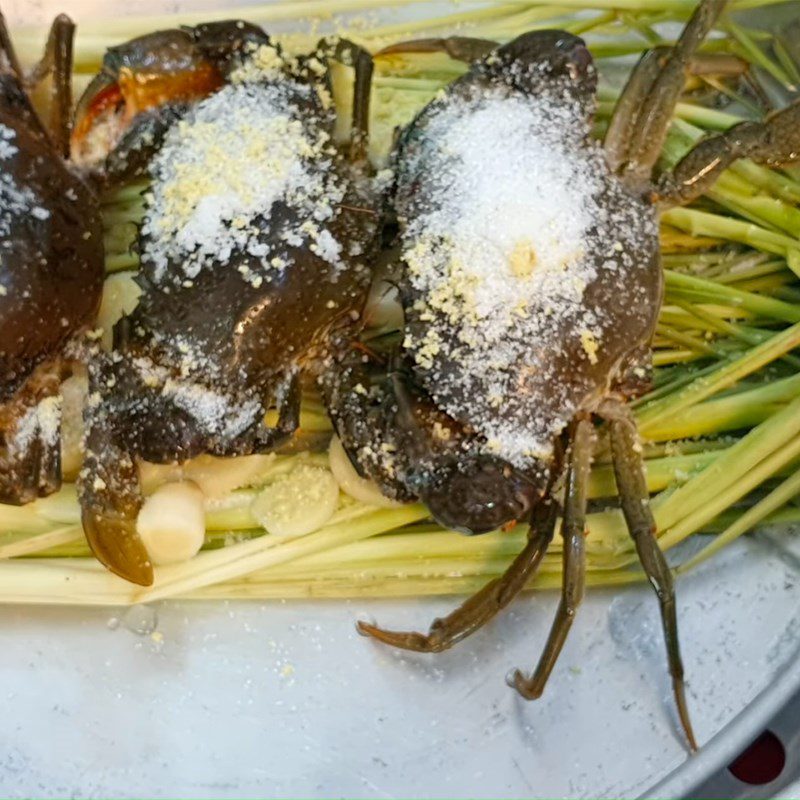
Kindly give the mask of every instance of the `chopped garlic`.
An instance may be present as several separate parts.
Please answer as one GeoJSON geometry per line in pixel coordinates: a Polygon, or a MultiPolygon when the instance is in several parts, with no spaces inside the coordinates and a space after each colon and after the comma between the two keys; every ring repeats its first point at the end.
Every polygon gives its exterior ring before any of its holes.
{"type": "Polygon", "coordinates": [[[251,506],[251,513],[269,533],[278,536],[301,536],[323,527],[333,515],[338,505],[339,487],[331,472],[319,467],[304,465],[280,477],[261,491],[251,506]]]}

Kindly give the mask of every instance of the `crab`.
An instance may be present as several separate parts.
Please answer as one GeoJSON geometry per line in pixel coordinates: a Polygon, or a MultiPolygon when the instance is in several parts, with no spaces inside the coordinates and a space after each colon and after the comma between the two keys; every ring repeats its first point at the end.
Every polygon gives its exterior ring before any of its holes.
{"type": "Polygon", "coordinates": [[[396,287],[404,321],[400,333],[363,341],[341,353],[321,382],[336,431],[356,470],[394,500],[422,500],[441,525],[472,535],[528,521],[528,543],[505,572],[424,633],[392,631],[361,621],[359,631],[388,645],[421,652],[439,652],[464,639],[506,607],[534,575],[562,516],[563,586],[556,617],[539,663],[531,676],[516,670],[508,681],[527,700],[542,695],[584,595],[587,488],[599,420],[606,424],[622,511],[643,568],[658,597],[677,712],[689,747],[697,748],[686,701],[672,573],[657,540],[635,422],[626,402],[648,388],[650,348],[664,289],[659,257],[658,210],[695,199],[738,157],[774,166],[800,159],[800,105],[794,104],[759,123],[746,122],[702,141],[670,172],[651,178],[692,57],[724,7],[724,0],[701,0],[673,49],[644,54],[625,86],[602,145],[591,137],[597,73],[584,42],[566,31],[529,32],[505,45],[461,38],[410,42],[389,51],[442,50],[471,64],[466,73],[430,102],[401,133],[393,155],[399,259],[386,280],[396,287]]]}
{"type": "Polygon", "coordinates": [[[74,365],[82,332],[90,328],[100,305],[104,267],[101,218],[97,197],[90,187],[68,163],[71,110],[71,67],[74,26],[67,16],[57,16],[50,30],[44,57],[28,76],[23,74],[4,21],[0,14],[0,502],[21,505],[56,491],[61,486],[61,402],[58,387],[74,365]],[[49,119],[43,120],[34,109],[27,92],[53,73],[49,119]]]}
{"type": "Polygon", "coordinates": [[[93,552],[112,572],[141,585],[153,583],[153,567],[135,526],[142,499],[137,462],[180,463],[199,455],[234,456],[274,450],[298,428],[302,378],[341,340],[349,340],[370,286],[369,262],[380,227],[381,198],[365,155],[372,60],[366,52],[344,40],[324,40],[313,54],[297,59],[286,57],[261,29],[234,21],[152,34],[112,50],[81,106],[75,128],[85,165],[113,184],[146,173],[152,178],[138,245],[142,263],[136,279],[142,291],[136,308],[115,325],[113,351],[99,354],[90,362],[85,465],[79,481],[83,526],[93,552]],[[351,134],[341,147],[334,142],[335,113],[329,88],[328,61],[347,61],[355,70],[351,134]],[[266,414],[277,406],[277,422],[266,424],[266,414]]]}

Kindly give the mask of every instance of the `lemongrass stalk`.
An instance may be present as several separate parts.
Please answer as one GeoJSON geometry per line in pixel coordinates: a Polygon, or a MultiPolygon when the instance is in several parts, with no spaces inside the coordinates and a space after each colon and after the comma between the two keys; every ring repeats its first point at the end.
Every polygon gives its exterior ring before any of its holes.
{"type": "MultiPolygon", "coordinates": [[[[718,363],[716,362],[699,369],[694,368],[666,381],[638,399],[632,401],[628,404],[633,408],[640,408],[662,398],[667,396],[691,383],[702,376],[712,374],[718,367],[718,363]]],[[[661,375],[665,374],[666,370],[657,370],[655,376],[657,379],[661,375]]]]}
{"type": "Polygon", "coordinates": [[[115,206],[127,206],[129,205],[137,207],[143,206],[143,195],[151,185],[147,182],[135,181],[126,184],[102,196],[103,214],[113,210],[115,206]]]}
{"type": "Polygon", "coordinates": [[[800,203],[800,183],[782,172],[778,172],[756,164],[748,159],[742,159],[734,164],[730,169],[754,186],[769,191],[787,202],[800,203]]]}
{"type": "Polygon", "coordinates": [[[689,333],[679,331],[672,327],[663,323],[659,323],[657,327],[657,333],[667,339],[671,342],[685,347],[698,353],[708,355],[714,356],[719,354],[719,350],[710,344],[699,339],[689,333]]]}
{"type": "Polygon", "coordinates": [[[779,37],[775,36],[772,40],[772,47],[779,62],[791,80],[792,87],[796,89],[800,84],[800,69],[795,61],[786,49],[779,37]]]}
{"type": "MultiPolygon", "coordinates": [[[[689,314],[699,319],[707,324],[711,330],[714,330],[724,335],[730,336],[750,345],[755,345],[764,342],[771,334],[765,330],[735,324],[707,312],[700,305],[684,303],[677,303],[689,314]]],[[[783,361],[795,368],[800,368],[800,358],[793,355],[789,354],[782,356],[783,361]]]]}
{"type": "MultiPolygon", "coordinates": [[[[693,473],[705,468],[718,458],[724,450],[710,451],[648,460],[645,463],[645,472],[648,491],[654,493],[662,490],[675,483],[685,482],[693,473]]],[[[589,486],[589,496],[591,499],[616,496],[616,485],[612,466],[601,466],[592,468],[589,486]]]]}
{"type": "Polygon", "coordinates": [[[679,253],[684,253],[688,251],[694,254],[701,250],[723,245],[725,240],[711,237],[701,237],[692,235],[666,224],[662,220],[659,236],[660,246],[662,254],[679,253]]]}
{"type": "Polygon", "coordinates": [[[784,259],[770,259],[756,264],[750,268],[738,270],[734,269],[730,271],[721,271],[713,276],[713,280],[724,285],[735,284],[739,282],[780,272],[787,270],[787,265],[784,259]]]}
{"type": "Polygon", "coordinates": [[[142,602],[176,595],[209,584],[238,577],[257,569],[289,561],[304,555],[335,547],[385,532],[427,516],[427,510],[417,505],[379,510],[367,517],[335,526],[330,526],[300,537],[275,541],[275,537],[265,536],[253,541],[214,551],[202,552],[189,562],[157,568],[153,587],[137,593],[137,601],[142,602]]]}
{"type": "Polygon", "coordinates": [[[733,384],[800,345],[800,323],[773,336],[761,344],[754,347],[743,355],[722,365],[711,374],[700,377],[671,396],[657,400],[636,411],[641,433],[647,437],[649,428],[655,428],[657,423],[662,424],[679,412],[696,404],[733,384]]]}
{"type": "Polygon", "coordinates": [[[114,225],[124,223],[129,223],[138,224],[141,220],[144,214],[145,206],[144,202],[129,202],[103,206],[102,215],[104,226],[108,228],[114,225]]]}
{"type": "MultiPolygon", "coordinates": [[[[706,469],[671,493],[659,495],[652,504],[659,530],[666,530],[701,507],[708,504],[711,498],[721,496],[724,490],[738,482],[744,483],[749,475],[754,475],[759,467],[780,448],[781,444],[792,439],[800,433],[800,398],[796,398],[781,410],[750,431],[741,439],[729,448],[706,469]]],[[[760,485],[760,479],[754,486],[760,485]]]]}
{"type": "Polygon", "coordinates": [[[665,269],[664,276],[667,296],[680,294],[715,302],[723,301],[736,308],[744,309],[758,316],[764,316],[790,323],[800,322],[800,307],[792,304],[766,297],[734,287],[721,285],[713,281],[665,269]]]}
{"type": "Polygon", "coordinates": [[[770,295],[775,299],[783,300],[796,304],[800,299],[797,290],[793,288],[794,280],[792,275],[784,273],[770,275],[758,278],[746,279],[737,282],[736,287],[744,291],[770,295]]]}
{"type": "Polygon", "coordinates": [[[134,269],[138,269],[140,264],[138,255],[129,251],[128,253],[117,253],[105,256],[105,265],[106,273],[112,273],[134,269]]]}
{"type": "Polygon", "coordinates": [[[800,211],[788,205],[783,201],[776,198],[741,194],[735,195],[734,190],[735,182],[732,176],[723,175],[714,187],[705,194],[720,205],[741,216],[757,224],[771,226],[778,231],[782,231],[790,235],[796,235],[800,230],[800,211]]]}
{"type": "Polygon", "coordinates": [[[410,506],[398,509],[385,509],[376,512],[370,517],[340,526],[329,527],[314,533],[288,540],[267,536],[216,550],[201,553],[187,563],[155,568],[155,584],[150,588],[135,586],[113,575],[98,563],[87,559],[33,559],[0,562],[0,602],[102,605],[126,605],[174,596],[203,587],[215,582],[240,578],[250,572],[382,533],[420,518],[419,507],[410,506]]]}
{"type": "Polygon", "coordinates": [[[698,360],[700,357],[694,350],[674,349],[662,351],[657,351],[653,353],[652,359],[654,367],[662,367],[677,364],[683,364],[698,360]]]}
{"type": "Polygon", "coordinates": [[[13,506],[0,504],[0,530],[4,535],[25,536],[49,533],[53,527],[53,522],[37,513],[35,502],[24,506],[13,506]]]}
{"type": "MultiPolygon", "coordinates": [[[[740,116],[690,103],[677,103],[675,110],[676,119],[699,126],[705,131],[723,131],[743,120],[740,116]]],[[[599,117],[611,117],[620,92],[604,92],[600,91],[597,112],[599,117]]],[[[608,53],[602,53],[602,49],[592,45],[591,49],[595,55],[612,55],[608,53]]],[[[620,56],[628,53],[619,53],[620,56]]],[[[638,51],[642,50],[640,44],[638,51]]]]}
{"type": "Polygon", "coordinates": [[[662,214],[662,219],[669,224],[694,235],[711,236],[741,243],[763,250],[785,256],[790,252],[800,247],[800,241],[755,224],[692,208],[671,208],[662,214]]]}
{"type": "MultiPolygon", "coordinates": [[[[417,578],[433,579],[456,576],[462,577],[501,573],[505,570],[516,553],[482,559],[463,558],[459,552],[451,552],[444,558],[430,559],[413,556],[401,559],[387,559],[367,562],[350,558],[348,554],[342,552],[340,560],[322,564],[316,562],[312,564],[305,560],[300,564],[296,562],[271,568],[267,576],[270,581],[303,580],[310,582],[340,578],[344,579],[355,574],[361,579],[405,580],[417,578]]],[[[586,562],[587,573],[603,573],[627,567],[631,562],[630,556],[606,558],[601,562],[595,558],[586,562]]],[[[560,575],[562,568],[562,556],[553,554],[545,556],[540,563],[539,572],[560,575]]]]}
{"type": "Polygon", "coordinates": [[[745,28],[728,19],[726,23],[727,30],[731,33],[741,46],[741,50],[746,60],[759,65],[781,83],[785,88],[789,88],[792,82],[790,77],[781,66],[770,59],[763,50],[759,47],[745,28]]]}
{"type": "Polygon", "coordinates": [[[8,544],[0,545],[0,559],[9,559],[24,556],[54,547],[61,546],[77,541],[82,540],[84,536],[82,526],[64,526],[47,532],[30,536],[8,544]]]}
{"type": "MultiPolygon", "coordinates": [[[[468,11],[444,15],[437,17],[429,17],[424,20],[426,30],[431,31],[441,28],[453,29],[467,24],[482,23],[488,20],[518,12],[520,6],[516,3],[506,3],[502,4],[494,4],[481,8],[468,11]]],[[[375,26],[370,28],[369,33],[371,38],[380,39],[402,37],[406,34],[410,33],[419,26],[419,22],[413,21],[402,22],[375,26]]],[[[548,12],[546,8],[541,10],[548,12]]]]}
{"type": "MultiPolygon", "coordinates": [[[[682,513],[680,521],[670,527],[664,526],[659,529],[664,530],[659,539],[659,544],[664,550],[674,546],[695,532],[721,512],[741,499],[800,455],[800,437],[795,436],[764,460],[732,482],[728,481],[724,489],[720,492],[720,487],[715,487],[715,493],[707,498],[690,513],[682,513]]],[[[708,469],[712,469],[723,460],[720,459],[708,469]]]]}
{"type": "MultiPolygon", "coordinates": [[[[184,598],[194,600],[251,599],[266,600],[270,599],[375,598],[394,598],[454,595],[471,595],[502,573],[481,576],[447,577],[432,579],[419,578],[404,580],[360,580],[357,576],[327,581],[293,581],[271,582],[267,574],[262,581],[252,580],[246,583],[230,583],[207,587],[187,593],[184,598]]],[[[598,573],[586,573],[587,586],[625,586],[645,580],[643,573],[631,569],[598,573]]],[[[561,584],[561,576],[545,573],[537,576],[527,585],[526,590],[558,589],[561,584]]],[[[419,625],[424,627],[430,621],[421,617],[419,625]]]]}
{"type": "Polygon", "coordinates": [[[692,569],[712,556],[720,550],[763,521],[772,513],[800,494],[800,470],[785,480],[765,497],[749,509],[698,553],[678,568],[679,573],[692,569]]]}
{"type": "Polygon", "coordinates": [[[778,404],[751,406],[739,406],[735,404],[727,404],[720,409],[710,403],[706,409],[706,404],[694,406],[667,420],[661,425],[655,425],[647,428],[647,436],[652,441],[669,441],[675,438],[709,435],[715,433],[742,430],[759,424],[784,407],[778,404]]]}

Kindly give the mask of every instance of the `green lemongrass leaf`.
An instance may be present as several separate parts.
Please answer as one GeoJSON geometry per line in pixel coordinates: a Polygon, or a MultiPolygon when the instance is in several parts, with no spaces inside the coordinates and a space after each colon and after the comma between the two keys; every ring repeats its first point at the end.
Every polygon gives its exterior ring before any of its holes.
{"type": "Polygon", "coordinates": [[[692,208],[684,208],[667,209],[662,215],[663,221],[693,235],[707,236],[737,242],[784,256],[789,252],[800,247],[800,242],[796,239],[752,223],[692,208]]]}
{"type": "Polygon", "coordinates": [[[745,58],[763,68],[786,88],[791,89],[792,80],[782,67],[770,59],[754,40],[750,32],[741,26],[729,19],[726,26],[729,31],[737,40],[741,47],[741,51],[745,58]]]}
{"type": "Polygon", "coordinates": [[[25,537],[10,543],[0,544],[0,559],[7,559],[21,557],[54,547],[61,546],[85,539],[81,525],[56,528],[47,532],[25,537]]]}
{"type": "MultiPolygon", "coordinates": [[[[680,521],[671,526],[660,525],[659,543],[662,548],[667,549],[677,544],[699,530],[717,515],[737,502],[800,456],[800,437],[794,437],[750,470],[740,474],[737,480],[724,482],[724,488],[713,486],[713,494],[706,497],[688,513],[682,513],[680,521]]],[[[708,469],[712,470],[724,459],[720,459],[708,469]]]]}
{"type": "Polygon", "coordinates": [[[677,391],[674,395],[659,399],[637,410],[636,414],[642,434],[647,437],[649,429],[675,416],[678,412],[690,407],[725,389],[800,345],[800,324],[796,324],[790,328],[775,335],[761,344],[754,347],[741,356],[723,364],[711,373],[694,380],[687,386],[677,391]]]}
{"type": "MultiPolygon", "coordinates": [[[[396,598],[461,594],[468,595],[477,591],[489,581],[500,576],[500,572],[481,576],[405,579],[401,580],[371,579],[360,579],[357,575],[325,581],[291,581],[271,582],[267,573],[261,581],[256,574],[248,582],[225,584],[207,587],[187,593],[187,599],[204,600],[243,599],[293,599],[358,597],[383,598],[396,598]]],[[[595,573],[586,573],[586,586],[622,586],[644,581],[646,577],[641,572],[629,570],[595,573]]],[[[561,587],[561,578],[559,574],[542,573],[534,578],[528,586],[527,590],[554,589],[561,587]]]]}
{"type": "Polygon", "coordinates": [[[702,550],[678,568],[678,572],[685,572],[705,561],[726,546],[762,522],[772,513],[800,494],[800,470],[785,480],[765,497],[749,509],[702,550]]]}
{"type": "MultiPolygon", "coordinates": [[[[757,474],[762,465],[778,451],[785,442],[792,440],[800,434],[800,398],[797,398],[753,429],[729,448],[707,468],[671,493],[660,495],[654,499],[652,506],[660,531],[667,530],[702,507],[709,505],[712,498],[719,497],[732,485],[743,486],[757,474]]],[[[766,479],[767,474],[749,488],[754,488],[766,479]]]]}
{"type": "Polygon", "coordinates": [[[800,322],[800,306],[766,297],[731,286],[724,285],[698,277],[672,271],[665,270],[665,282],[667,297],[671,295],[682,296],[717,302],[723,301],[736,308],[746,310],[756,315],[768,317],[790,323],[800,322]]]}

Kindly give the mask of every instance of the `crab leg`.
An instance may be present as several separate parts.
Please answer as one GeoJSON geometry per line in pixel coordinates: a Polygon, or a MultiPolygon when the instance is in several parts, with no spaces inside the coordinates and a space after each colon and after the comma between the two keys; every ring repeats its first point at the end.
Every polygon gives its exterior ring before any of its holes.
{"type": "Polygon", "coordinates": [[[689,202],[709,189],[725,169],[739,158],[749,158],[758,163],[776,167],[800,160],[800,100],[791,105],[768,116],[764,122],[742,122],[722,133],[703,139],[683,157],[671,172],[663,175],[656,191],[656,199],[664,206],[679,205],[689,202]]]}
{"type": "Polygon", "coordinates": [[[674,694],[680,721],[691,749],[697,749],[686,700],[683,665],[679,645],[675,596],[672,573],[655,535],[656,525],[651,511],[635,425],[625,405],[619,404],[608,417],[615,477],[625,520],[639,557],[640,562],[658,597],[674,694]]]}
{"type": "Polygon", "coordinates": [[[674,110],[684,85],[685,74],[695,52],[713,26],[717,18],[725,6],[726,0],[702,0],[688,22],[675,46],[670,52],[662,68],[647,88],[643,86],[653,68],[651,61],[645,56],[639,63],[646,74],[640,79],[632,75],[622,95],[630,94],[630,103],[625,100],[627,106],[640,106],[633,123],[624,124],[624,116],[618,125],[631,133],[624,173],[633,184],[645,183],[661,151],[674,110]]]}
{"type": "Polygon", "coordinates": [[[111,435],[93,426],[87,438],[87,455],[79,480],[79,489],[82,511],[82,522],[87,541],[96,558],[112,572],[129,581],[144,586],[152,585],[153,570],[146,550],[136,530],[136,521],[142,502],[137,468],[132,458],[111,440],[111,435]]]}
{"type": "Polygon", "coordinates": [[[629,157],[629,153],[634,127],[639,117],[642,106],[662,68],[662,61],[670,51],[669,47],[664,46],[655,48],[644,53],[632,71],[614,109],[603,143],[610,170],[615,171],[625,164],[629,157]]]}
{"type": "MultiPolygon", "coordinates": [[[[351,134],[349,157],[350,161],[357,162],[366,158],[369,135],[369,121],[372,78],[374,66],[372,57],[368,51],[348,40],[342,39],[322,39],[316,51],[326,61],[332,59],[353,68],[355,74],[353,88],[351,134]]],[[[330,76],[328,80],[330,88],[330,76]]]]}
{"type": "Polygon", "coordinates": [[[36,85],[51,73],[53,77],[50,102],[50,117],[48,123],[49,132],[60,154],[65,158],[69,158],[69,143],[72,102],[71,79],[75,25],[67,15],[61,14],[55,18],[49,33],[44,55],[31,72],[27,80],[30,85],[36,85]]]}
{"type": "Polygon", "coordinates": [[[497,42],[490,40],[472,37],[453,36],[445,38],[431,38],[412,40],[391,45],[379,51],[375,56],[382,56],[409,53],[427,53],[444,52],[452,59],[464,62],[469,64],[482,58],[498,46],[497,42]]]}
{"type": "Polygon", "coordinates": [[[58,396],[61,372],[52,362],[39,368],[18,392],[16,398],[5,405],[0,404],[0,503],[22,505],[58,490],[61,486],[60,403],[58,396]]]}
{"type": "MultiPolygon", "coordinates": [[[[295,433],[299,426],[302,397],[302,390],[299,375],[295,374],[291,379],[287,390],[279,405],[277,423],[273,426],[265,426],[260,419],[257,424],[252,452],[270,452],[283,443],[295,433]]],[[[239,455],[236,453],[220,453],[220,455],[239,455]]],[[[266,402],[264,406],[268,406],[270,402],[266,402]]]]}
{"type": "MultiPolygon", "coordinates": [[[[642,106],[651,91],[671,50],[669,46],[661,46],[645,52],[632,71],[614,109],[611,120],[604,139],[604,147],[608,164],[612,171],[616,171],[630,159],[630,145],[642,106]]],[[[740,77],[748,74],[748,63],[736,57],[726,54],[710,54],[706,55],[696,55],[689,60],[686,69],[687,73],[694,76],[729,76],[740,77]]]]}
{"type": "MultiPolygon", "coordinates": [[[[99,561],[114,573],[131,582],[146,586],[153,583],[153,570],[146,550],[136,530],[136,523],[142,500],[138,469],[132,457],[119,442],[118,432],[124,428],[120,418],[109,415],[106,410],[90,405],[86,412],[87,429],[85,462],[77,482],[82,512],[82,523],[88,544],[99,561]]],[[[90,397],[106,375],[106,366],[102,363],[90,365],[90,397]]]]}
{"type": "Polygon", "coordinates": [[[0,71],[4,72],[9,71],[18,78],[22,75],[21,66],[15,52],[5,19],[0,10],[0,71]]]}
{"type": "Polygon", "coordinates": [[[513,674],[512,684],[525,699],[535,699],[540,697],[565,642],[584,594],[585,580],[585,519],[589,476],[595,440],[594,427],[589,419],[581,419],[576,424],[572,441],[567,480],[567,490],[562,528],[563,548],[563,578],[561,599],[551,631],[539,662],[533,675],[527,679],[519,669],[513,674]]]}
{"type": "Polygon", "coordinates": [[[513,600],[535,573],[552,539],[557,515],[555,502],[546,499],[535,508],[530,524],[528,540],[524,548],[502,576],[493,580],[446,617],[434,620],[427,634],[412,632],[396,632],[385,630],[365,622],[358,622],[359,631],[392,646],[420,652],[439,652],[448,649],[486,624],[513,600]]]}

